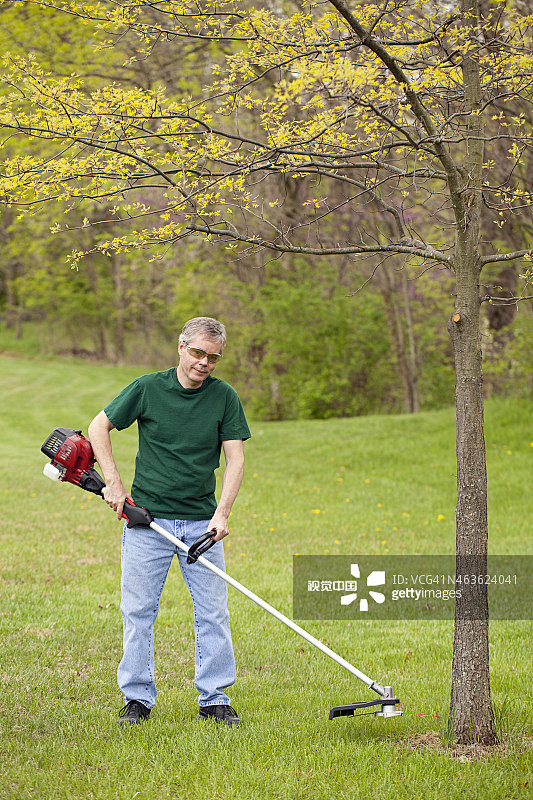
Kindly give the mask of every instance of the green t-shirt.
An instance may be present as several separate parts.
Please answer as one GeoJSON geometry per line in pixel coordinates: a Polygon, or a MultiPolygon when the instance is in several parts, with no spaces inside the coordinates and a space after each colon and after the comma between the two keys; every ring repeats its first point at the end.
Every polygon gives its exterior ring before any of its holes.
{"type": "Polygon", "coordinates": [[[186,389],[180,385],[174,367],[167,370],[145,375],[136,379],[105,407],[104,411],[112,424],[119,430],[129,427],[136,420],[138,424],[139,449],[136,457],[132,496],[135,503],[146,508],[155,516],[160,518],[198,520],[211,518],[217,507],[215,496],[216,479],[214,473],[220,462],[221,443],[226,440],[249,439],[250,433],[242,406],[235,390],[228,383],[209,375],[198,389],[186,389]]]}

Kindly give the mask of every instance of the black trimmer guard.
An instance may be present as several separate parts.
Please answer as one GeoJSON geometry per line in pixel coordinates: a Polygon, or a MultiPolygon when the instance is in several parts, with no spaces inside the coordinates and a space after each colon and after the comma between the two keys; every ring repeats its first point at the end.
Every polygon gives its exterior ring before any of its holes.
{"type": "MultiPolygon", "coordinates": [[[[329,715],[329,720],[343,716],[354,716],[356,711],[363,708],[367,708],[380,705],[382,710],[374,712],[374,716],[386,717],[401,716],[402,712],[395,707],[401,702],[397,697],[383,697],[375,700],[355,703],[331,708],[329,715]]],[[[389,690],[392,687],[384,687],[389,690]]]]}

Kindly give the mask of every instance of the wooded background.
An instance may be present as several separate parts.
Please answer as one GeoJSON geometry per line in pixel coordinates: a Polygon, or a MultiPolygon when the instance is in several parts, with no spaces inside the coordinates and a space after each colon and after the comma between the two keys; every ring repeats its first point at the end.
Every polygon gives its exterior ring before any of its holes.
{"type": "MultiPolygon", "coordinates": [[[[454,403],[454,355],[445,325],[454,307],[454,276],[448,268],[410,255],[341,254],[311,258],[303,254],[266,252],[251,247],[238,251],[198,238],[184,238],[171,247],[101,253],[97,243],[114,236],[112,204],[80,199],[65,224],[64,207],[58,203],[37,204],[29,214],[7,204],[0,205],[0,310],[2,327],[22,340],[30,331],[39,333],[41,354],[72,354],[116,364],[135,364],[148,369],[164,367],[175,361],[177,333],[186,318],[204,314],[221,318],[228,327],[229,342],[219,374],[236,386],[250,415],[262,419],[320,418],[427,409],[454,403]],[[92,251],[72,269],[68,259],[72,251],[92,251]],[[99,217],[105,225],[92,227],[99,217]]],[[[138,36],[132,29],[113,39],[113,47],[95,46],[93,24],[50,7],[8,2],[0,3],[0,42],[3,53],[35,58],[55,76],[81,75],[87,92],[112,84],[154,91],[163,84],[167,95],[201,97],[204,81],[227,56],[228,43],[163,36],[140,58],[138,36]]],[[[523,288],[519,266],[501,261],[484,268],[483,283],[488,300],[482,306],[482,339],[486,396],[496,393],[532,394],[533,388],[533,310],[530,304],[504,301],[518,296],[523,288]]],[[[328,205],[337,209],[334,218],[322,220],[321,237],[342,236],[342,227],[353,240],[359,228],[379,242],[392,235],[388,216],[368,200],[368,212],[353,211],[342,184],[329,188],[328,205]]],[[[495,210],[487,203],[482,212],[482,236],[495,247],[517,250],[529,248],[532,238],[532,208],[495,210]]],[[[306,193],[313,198],[313,179],[297,180],[287,174],[264,186],[264,202],[278,202],[284,221],[296,219],[306,193]]],[[[435,239],[435,226],[450,224],[439,195],[426,186],[404,215],[426,242],[435,239]]],[[[524,147],[513,164],[509,158],[509,140],[500,136],[496,171],[502,183],[533,184],[532,150],[524,147]]],[[[3,156],[28,158],[28,143],[9,130],[3,137],[3,156]]],[[[504,116],[531,115],[528,97],[501,105],[504,116]]],[[[243,128],[254,137],[254,114],[243,120],[243,128]]],[[[47,151],[48,142],[34,140],[33,153],[47,151]]],[[[297,4],[279,4],[290,12],[297,4]]]]}

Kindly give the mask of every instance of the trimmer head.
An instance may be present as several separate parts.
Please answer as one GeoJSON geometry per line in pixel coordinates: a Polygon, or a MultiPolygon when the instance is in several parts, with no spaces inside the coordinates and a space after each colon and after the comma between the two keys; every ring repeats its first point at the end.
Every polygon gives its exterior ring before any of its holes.
{"type": "Polygon", "coordinates": [[[342,706],[334,707],[330,710],[329,719],[331,720],[336,717],[343,716],[354,716],[357,709],[366,708],[381,705],[381,710],[373,712],[375,717],[390,717],[401,716],[403,712],[397,709],[397,705],[401,702],[398,698],[394,697],[394,693],[391,686],[386,686],[384,689],[385,694],[381,697],[375,700],[355,703],[342,706]]]}

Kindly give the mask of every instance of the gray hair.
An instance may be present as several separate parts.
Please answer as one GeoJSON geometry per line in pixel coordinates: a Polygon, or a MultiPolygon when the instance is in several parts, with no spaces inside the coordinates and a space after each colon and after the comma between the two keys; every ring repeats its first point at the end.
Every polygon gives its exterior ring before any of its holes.
{"type": "Polygon", "coordinates": [[[194,336],[198,334],[202,334],[211,341],[220,341],[222,351],[226,343],[226,330],[224,325],[219,321],[210,317],[196,317],[185,323],[179,337],[179,341],[189,343],[194,336]]]}

